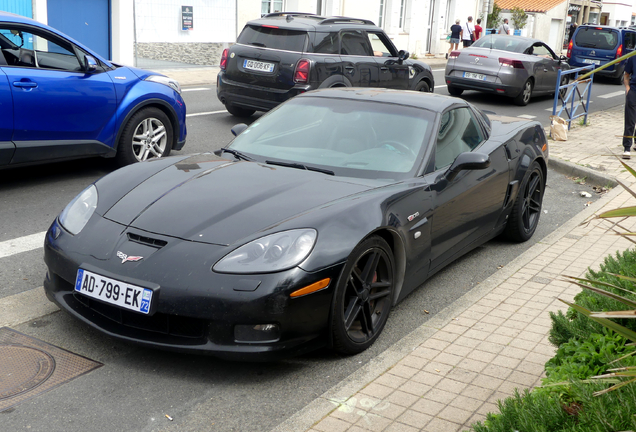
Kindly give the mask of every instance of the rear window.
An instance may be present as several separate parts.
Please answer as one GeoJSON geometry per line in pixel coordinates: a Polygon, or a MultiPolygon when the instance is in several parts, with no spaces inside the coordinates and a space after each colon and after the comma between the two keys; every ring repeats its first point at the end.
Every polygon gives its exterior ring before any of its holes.
{"type": "Polygon", "coordinates": [[[307,39],[307,33],[303,31],[290,30],[277,28],[272,28],[256,26],[246,26],[239,36],[237,43],[267,48],[283,50],[300,52],[304,51],[307,39]]]}
{"type": "Polygon", "coordinates": [[[575,44],[580,47],[592,48],[610,50],[616,48],[619,38],[618,31],[611,29],[601,29],[593,27],[584,27],[579,29],[575,36],[575,44]]]}
{"type": "Polygon", "coordinates": [[[529,46],[527,41],[514,36],[498,35],[487,35],[480,38],[470,46],[475,47],[481,47],[490,49],[494,49],[512,52],[521,53],[529,46]]]}

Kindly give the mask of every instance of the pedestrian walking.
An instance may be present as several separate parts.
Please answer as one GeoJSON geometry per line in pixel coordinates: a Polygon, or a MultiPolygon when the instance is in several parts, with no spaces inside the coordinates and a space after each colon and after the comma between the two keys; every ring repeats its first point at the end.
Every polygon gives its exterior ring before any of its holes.
{"type": "Polygon", "coordinates": [[[449,55],[453,50],[457,50],[462,30],[462,26],[459,25],[460,20],[456,18],[455,24],[451,26],[450,31],[451,32],[450,37],[450,47],[446,55],[447,60],[449,55]]]}
{"type": "Polygon", "coordinates": [[[462,31],[461,33],[463,45],[464,48],[471,46],[475,39],[475,29],[474,25],[472,21],[473,20],[472,16],[469,16],[466,22],[462,26],[462,31]]]}
{"type": "Polygon", "coordinates": [[[636,122],[636,74],[634,73],[636,70],[636,57],[631,57],[625,61],[625,66],[623,80],[626,92],[626,98],[624,112],[624,124],[623,143],[624,151],[622,157],[624,159],[630,159],[631,157],[630,152],[635,132],[636,122]]]}
{"type": "Polygon", "coordinates": [[[498,34],[502,34],[509,35],[510,33],[510,28],[508,24],[509,20],[506,18],[504,18],[503,23],[503,24],[499,27],[498,34]]]}
{"type": "Polygon", "coordinates": [[[569,30],[568,43],[570,42],[578,25],[576,22],[574,22],[569,26],[569,30]]]}
{"type": "Polygon", "coordinates": [[[481,18],[477,19],[475,27],[475,40],[477,40],[481,37],[483,30],[483,29],[480,24],[482,20],[480,19],[481,18]]]}

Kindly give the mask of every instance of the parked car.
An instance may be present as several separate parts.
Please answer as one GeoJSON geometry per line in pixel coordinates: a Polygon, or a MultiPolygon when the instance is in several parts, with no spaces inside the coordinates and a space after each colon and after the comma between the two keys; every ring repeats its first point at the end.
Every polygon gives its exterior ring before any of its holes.
{"type": "Polygon", "coordinates": [[[217,82],[217,96],[231,114],[241,117],[251,116],[255,111],[266,111],[301,93],[319,88],[342,87],[378,87],[433,92],[434,80],[431,68],[425,63],[408,59],[409,52],[398,51],[383,30],[367,20],[341,17],[324,17],[310,14],[290,13],[271,13],[262,18],[248,22],[233,46],[223,51],[217,82]]]}
{"type": "MultiPolygon", "coordinates": [[[[636,30],[629,28],[619,28],[592,24],[594,25],[582,25],[578,27],[568,45],[567,56],[572,67],[580,67],[592,64],[598,66],[603,65],[634,50],[636,43],[636,30]]],[[[622,84],[625,65],[625,60],[598,72],[599,75],[611,78],[618,84],[622,84]]]]}
{"type": "Polygon", "coordinates": [[[180,86],[176,81],[152,72],[116,64],[99,56],[88,48],[50,27],[33,20],[5,12],[0,12],[0,168],[94,156],[113,157],[122,165],[168,155],[172,149],[180,150],[186,142],[185,104],[180,94],[180,86]]]}
{"type": "Polygon", "coordinates": [[[487,35],[477,40],[471,47],[451,52],[445,71],[445,77],[449,93],[455,96],[461,95],[464,90],[476,90],[510,96],[515,104],[523,106],[527,105],[533,95],[548,94],[555,93],[559,69],[569,69],[566,58],[557,56],[549,46],[540,40],[516,36],[502,35],[487,35]]]}
{"type": "Polygon", "coordinates": [[[343,354],[355,354],[371,346],[382,332],[392,307],[447,264],[503,232],[512,241],[528,241],[538,226],[546,181],[548,153],[547,140],[540,122],[487,115],[463,100],[446,96],[384,89],[322,89],[296,96],[249,125],[234,126],[235,141],[215,154],[173,157],[129,166],[101,178],[75,198],[54,221],[45,237],[45,260],[48,270],[44,285],[47,296],[69,314],[108,335],[154,348],[212,354],[220,357],[259,360],[301,353],[327,344],[343,354]]]}

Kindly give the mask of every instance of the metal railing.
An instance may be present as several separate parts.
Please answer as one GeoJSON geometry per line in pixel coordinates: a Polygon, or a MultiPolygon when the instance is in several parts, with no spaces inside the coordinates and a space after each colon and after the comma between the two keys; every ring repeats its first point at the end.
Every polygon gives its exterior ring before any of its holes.
{"type": "Polygon", "coordinates": [[[580,117],[584,116],[584,124],[587,124],[588,115],[592,84],[593,84],[593,74],[586,73],[579,79],[579,74],[584,71],[594,71],[595,65],[588,66],[566,70],[559,70],[558,73],[552,115],[558,115],[560,118],[563,111],[568,117],[563,119],[568,122],[568,130],[570,130],[572,121],[580,117]],[[582,107],[583,112],[577,111],[582,107]]]}

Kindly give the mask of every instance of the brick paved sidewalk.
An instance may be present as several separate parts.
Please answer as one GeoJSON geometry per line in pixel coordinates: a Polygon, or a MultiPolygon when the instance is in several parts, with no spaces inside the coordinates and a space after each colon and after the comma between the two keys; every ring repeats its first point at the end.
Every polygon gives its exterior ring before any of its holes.
{"type": "MultiPolygon", "coordinates": [[[[515,388],[523,389],[539,385],[543,376],[545,362],[553,356],[555,349],[546,339],[550,328],[549,311],[566,310],[566,306],[556,298],[571,300],[580,290],[576,286],[560,280],[560,274],[583,276],[589,267],[596,268],[606,255],[630,247],[630,243],[620,237],[606,234],[607,222],[593,221],[584,225],[578,224],[549,236],[534,248],[534,256],[516,270],[499,277],[499,281],[478,293],[474,301],[447,318],[435,329],[427,322],[419,332],[429,331],[430,336],[415,343],[408,354],[350,397],[335,398],[323,395],[333,406],[332,412],[314,425],[309,431],[423,431],[440,432],[465,430],[475,421],[484,419],[487,412],[497,412],[496,401],[513,394],[515,388]]],[[[633,179],[610,153],[622,153],[621,140],[612,136],[622,134],[622,107],[591,116],[590,126],[573,128],[566,142],[551,142],[550,158],[559,158],[593,169],[631,184],[633,179]]],[[[617,187],[578,217],[579,222],[596,212],[618,207],[635,200],[626,192],[617,187]]]]}

